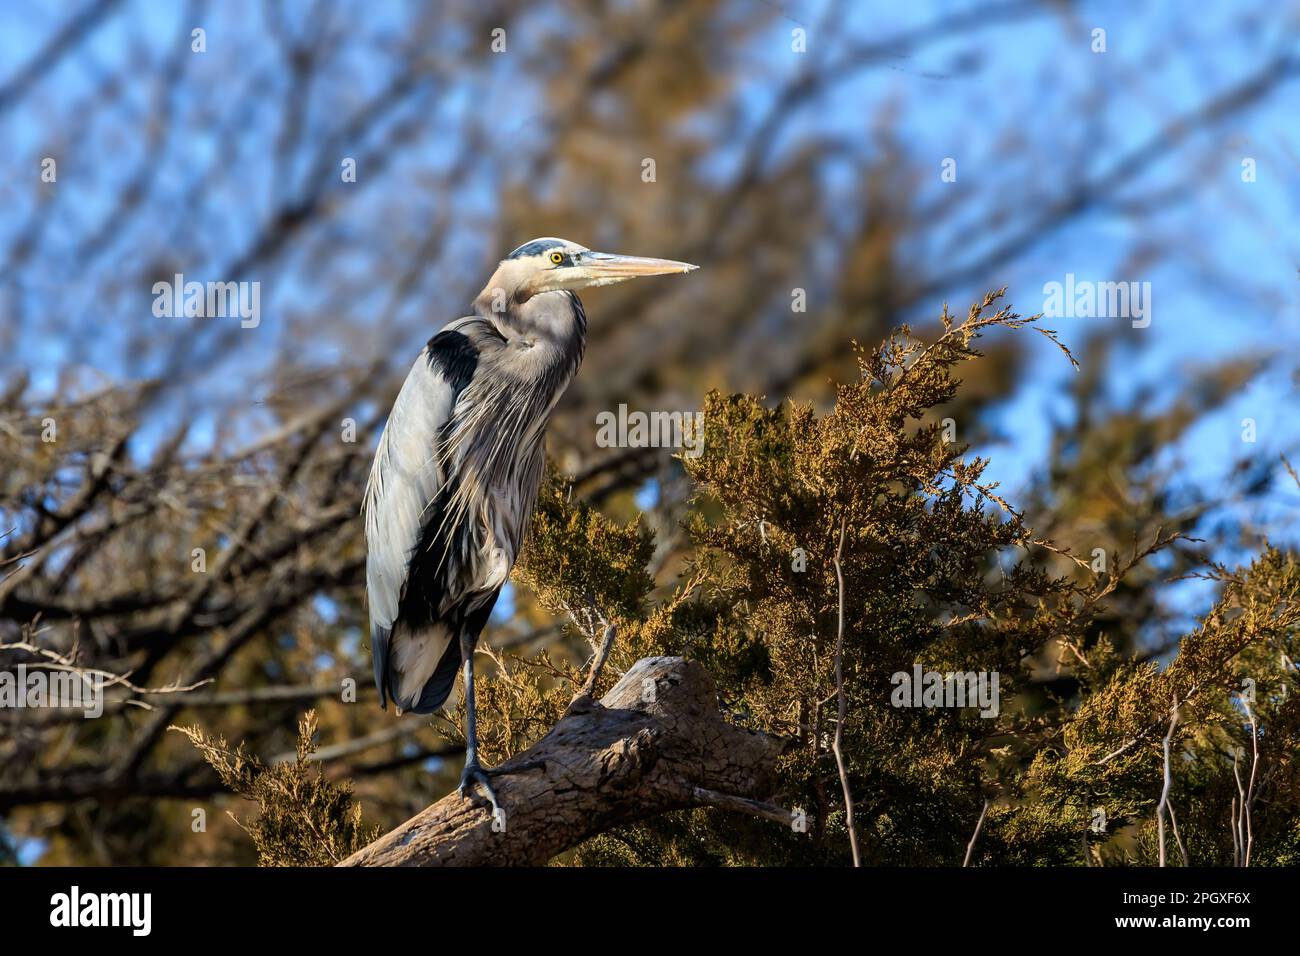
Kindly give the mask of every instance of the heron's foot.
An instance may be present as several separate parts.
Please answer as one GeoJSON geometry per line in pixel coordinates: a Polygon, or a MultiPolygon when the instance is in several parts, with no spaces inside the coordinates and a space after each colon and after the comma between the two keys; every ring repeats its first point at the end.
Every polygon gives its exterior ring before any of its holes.
{"type": "Polygon", "coordinates": [[[468,800],[476,784],[480,787],[490,804],[494,818],[500,815],[500,806],[495,792],[490,783],[489,774],[476,760],[466,762],[457,791],[468,800]]]}

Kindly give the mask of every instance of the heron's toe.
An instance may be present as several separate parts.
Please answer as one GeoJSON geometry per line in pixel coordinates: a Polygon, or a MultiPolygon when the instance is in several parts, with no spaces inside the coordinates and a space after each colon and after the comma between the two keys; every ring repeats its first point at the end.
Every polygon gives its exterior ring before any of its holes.
{"type": "Polygon", "coordinates": [[[476,761],[466,765],[463,771],[458,787],[459,794],[466,799],[472,799],[476,785],[489,802],[494,817],[501,815],[498,798],[490,782],[488,774],[476,761]]]}

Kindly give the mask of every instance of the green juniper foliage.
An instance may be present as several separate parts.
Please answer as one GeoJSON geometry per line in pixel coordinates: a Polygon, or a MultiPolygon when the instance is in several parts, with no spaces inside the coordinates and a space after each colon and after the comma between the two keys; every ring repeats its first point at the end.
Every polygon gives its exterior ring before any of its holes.
{"type": "MultiPolygon", "coordinates": [[[[1138,658],[1126,625],[1120,642],[1107,633],[1116,596],[1157,557],[1186,550],[1182,533],[1158,531],[1106,556],[1105,571],[1064,544],[1042,539],[982,475],[988,462],[947,437],[940,416],[959,391],[958,367],[980,355],[974,343],[993,327],[1036,330],[1074,356],[1035,320],[995,307],[1001,292],[989,295],[959,323],[944,310],[941,336],[927,345],[904,326],[877,348],[857,350],[859,380],[840,387],[830,412],[742,395],[708,395],[704,454],[681,462],[696,491],[685,524],[689,545],[676,586],[663,593],[650,573],[656,543],[640,523],[618,524],[571,495],[563,479],[549,473],[517,575],[542,604],[595,643],[610,625],[619,635],[599,692],[640,656],[681,653],[703,662],[717,682],[722,708],[735,720],[793,741],[779,767],[777,803],[806,812],[806,832],[712,808],[674,813],[593,838],[565,859],[579,865],[748,864],[845,864],[851,859],[843,785],[832,748],[837,721],[836,651],[843,605],[843,754],[864,864],[961,864],[986,801],[989,809],[971,852],[971,864],[1153,864],[1159,855],[1156,820],[1169,734],[1171,786],[1165,853],[1173,865],[1291,864],[1300,859],[1300,778],[1296,758],[1300,708],[1292,692],[1300,578],[1295,556],[1270,547],[1240,571],[1214,565],[1201,575],[1219,590],[1216,603],[1166,666],[1138,658]],[[997,707],[900,706],[899,677],[924,673],[997,675],[997,707]]],[[[346,790],[307,775],[301,763],[268,769],[188,731],[231,788],[262,803],[262,818],[249,829],[265,862],[330,862],[365,840],[346,790]]],[[[485,754],[496,761],[528,747],[558,720],[583,678],[582,669],[544,655],[523,659],[493,653],[496,669],[481,683],[480,732],[485,754]]]]}
{"type": "Polygon", "coordinates": [[[232,749],[223,737],[210,738],[198,727],[172,727],[187,737],[232,791],[260,806],[259,817],[248,824],[231,815],[253,840],[261,866],[332,866],[379,837],[380,828],[363,826],[360,805],[352,800],[351,784],[327,780],[319,766],[313,767],[309,757],[315,752],[316,718],[314,711],[308,711],[299,722],[295,759],[268,766],[246,753],[243,745],[232,749]]]}
{"type": "MultiPolygon", "coordinates": [[[[708,397],[705,455],[682,462],[699,489],[689,527],[695,549],[690,601],[676,596],[622,647],[623,662],[646,653],[689,653],[711,667],[727,707],[756,726],[798,739],[783,763],[780,801],[811,816],[805,836],[708,808],[674,815],[591,840],[576,857],[582,863],[844,863],[849,860],[845,807],[830,741],[836,719],[834,657],[839,595],[833,561],[844,521],[846,758],[866,864],[960,864],[986,797],[991,807],[972,856],[972,863],[1155,863],[1154,815],[1163,779],[1162,743],[1174,698],[1180,699],[1171,800],[1192,863],[1232,865],[1234,819],[1244,833],[1243,802],[1249,802],[1254,863],[1284,863],[1296,853],[1295,704],[1287,695],[1296,617],[1296,560],[1272,549],[1242,573],[1214,569],[1223,597],[1167,668],[1115,654],[1104,636],[1084,643],[1127,574],[1181,537],[1160,533],[1109,560],[1111,573],[1096,573],[1066,547],[1037,539],[1016,509],[980,479],[986,463],[945,438],[935,414],[956,394],[958,365],[978,355],[973,343],[991,326],[1041,328],[1005,309],[992,311],[999,293],[988,297],[959,324],[944,312],[942,337],[927,346],[903,327],[879,348],[859,353],[860,381],[839,388],[834,409],[821,418],[808,406],[769,407],[753,396],[708,397]],[[980,717],[976,708],[901,708],[891,705],[892,676],[916,665],[937,672],[998,672],[1001,704],[997,718],[980,717]],[[1260,751],[1251,792],[1251,728],[1234,690],[1252,685],[1260,751]],[[1076,676],[1078,692],[1065,699],[1037,692],[1043,677],[1064,671],[1076,676]],[[1235,747],[1246,797],[1239,795],[1230,754],[1235,747]]],[[[1181,859],[1170,838],[1168,859],[1181,859]]]]}

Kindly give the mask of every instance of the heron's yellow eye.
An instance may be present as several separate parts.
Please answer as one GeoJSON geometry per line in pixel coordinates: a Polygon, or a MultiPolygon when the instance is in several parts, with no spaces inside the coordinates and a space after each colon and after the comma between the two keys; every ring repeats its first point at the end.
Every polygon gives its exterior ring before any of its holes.
{"type": "Polygon", "coordinates": [[[552,263],[558,265],[564,261],[564,255],[560,252],[556,251],[551,253],[549,258],[552,263]]]}

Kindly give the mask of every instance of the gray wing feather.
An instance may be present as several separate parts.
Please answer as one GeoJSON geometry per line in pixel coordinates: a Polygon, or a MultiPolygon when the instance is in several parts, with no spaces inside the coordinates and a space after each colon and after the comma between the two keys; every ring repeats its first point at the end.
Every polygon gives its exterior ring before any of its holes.
{"type": "Polygon", "coordinates": [[[389,641],[406,583],[411,554],[419,543],[426,512],[444,484],[437,452],[439,432],[451,415],[455,399],[453,383],[427,360],[427,349],[420,354],[402,386],[380,438],[364,497],[365,529],[367,548],[367,590],[376,681],[384,704],[389,641]]]}

